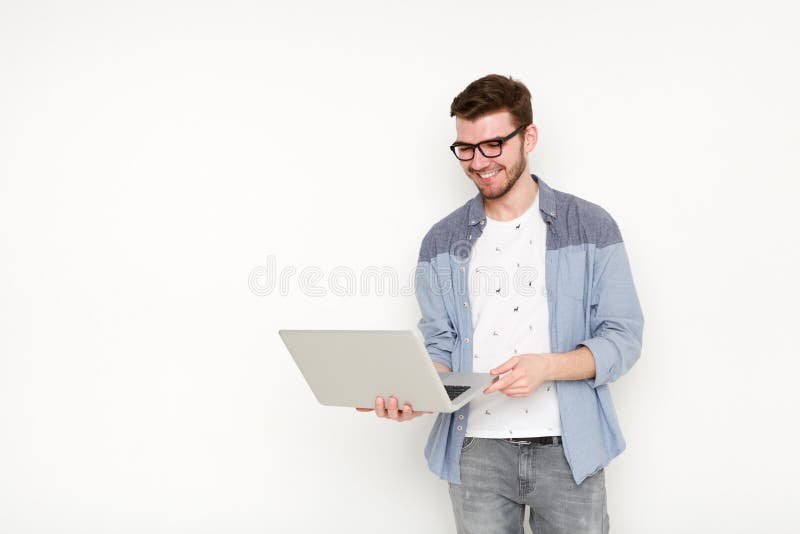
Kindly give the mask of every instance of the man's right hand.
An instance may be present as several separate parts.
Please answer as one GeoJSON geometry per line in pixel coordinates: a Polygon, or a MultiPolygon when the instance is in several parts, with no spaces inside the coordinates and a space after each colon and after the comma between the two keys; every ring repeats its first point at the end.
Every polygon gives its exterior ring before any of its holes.
{"type": "Polygon", "coordinates": [[[388,403],[384,401],[383,397],[377,396],[374,408],[355,408],[360,412],[368,412],[374,410],[379,418],[385,418],[400,422],[405,422],[425,414],[433,413],[426,411],[414,411],[411,405],[407,403],[403,406],[402,410],[399,409],[397,399],[393,396],[389,398],[388,403]]]}
{"type": "MultiPolygon", "coordinates": [[[[379,418],[386,418],[401,422],[407,421],[423,415],[433,413],[425,411],[414,411],[411,405],[407,403],[401,411],[398,407],[398,401],[394,396],[390,397],[387,405],[382,397],[378,396],[376,399],[374,408],[355,408],[360,412],[368,412],[374,410],[379,418]]],[[[438,362],[433,362],[437,372],[444,373],[451,372],[448,367],[438,362]]]]}

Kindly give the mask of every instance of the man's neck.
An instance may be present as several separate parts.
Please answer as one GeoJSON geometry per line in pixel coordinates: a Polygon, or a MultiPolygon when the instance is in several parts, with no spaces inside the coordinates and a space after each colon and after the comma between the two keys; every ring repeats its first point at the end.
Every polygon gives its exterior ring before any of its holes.
{"type": "Polygon", "coordinates": [[[538,192],[538,184],[530,177],[530,172],[526,169],[520,176],[512,188],[504,196],[494,199],[483,199],[485,213],[489,218],[500,221],[508,221],[517,218],[530,208],[534,201],[538,192]]]}

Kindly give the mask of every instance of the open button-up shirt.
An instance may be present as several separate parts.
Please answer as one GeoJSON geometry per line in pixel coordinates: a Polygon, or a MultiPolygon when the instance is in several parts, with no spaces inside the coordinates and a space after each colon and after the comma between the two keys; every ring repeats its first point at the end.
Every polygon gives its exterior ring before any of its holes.
{"type": "MultiPolygon", "coordinates": [[[[610,215],[600,207],[577,197],[552,189],[533,174],[538,186],[540,214],[547,225],[545,276],[549,314],[551,353],[572,351],[582,345],[590,349],[595,360],[596,374],[592,379],[556,382],[561,418],[563,449],[577,484],[605,466],[624,450],[625,446],[608,385],[628,371],[641,355],[643,317],[619,228],[610,215]]],[[[431,358],[456,372],[471,372],[473,360],[471,337],[473,328],[469,306],[468,274],[472,246],[480,236],[486,222],[482,196],[478,195],[434,225],[422,240],[416,275],[416,295],[422,314],[418,325],[431,358]]],[[[424,452],[429,466],[438,477],[460,484],[459,460],[469,414],[469,403],[455,412],[438,414],[424,452]]]]}

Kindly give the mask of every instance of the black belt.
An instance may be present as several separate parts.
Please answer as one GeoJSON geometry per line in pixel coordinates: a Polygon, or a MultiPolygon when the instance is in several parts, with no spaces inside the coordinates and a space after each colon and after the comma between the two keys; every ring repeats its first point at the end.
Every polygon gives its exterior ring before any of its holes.
{"type": "Polygon", "coordinates": [[[561,445],[562,441],[561,436],[542,436],[538,437],[514,438],[504,438],[503,441],[519,445],[539,444],[540,445],[561,445]]]}

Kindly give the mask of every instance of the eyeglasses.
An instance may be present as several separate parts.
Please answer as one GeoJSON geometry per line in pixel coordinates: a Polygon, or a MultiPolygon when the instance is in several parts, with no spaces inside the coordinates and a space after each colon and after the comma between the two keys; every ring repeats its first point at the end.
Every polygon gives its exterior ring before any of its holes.
{"type": "Polygon", "coordinates": [[[530,124],[526,124],[521,126],[505,137],[501,138],[486,140],[476,144],[463,143],[459,142],[453,143],[450,147],[456,158],[462,161],[468,161],[474,159],[476,147],[485,158],[495,158],[501,155],[503,144],[514,137],[530,124]]]}

